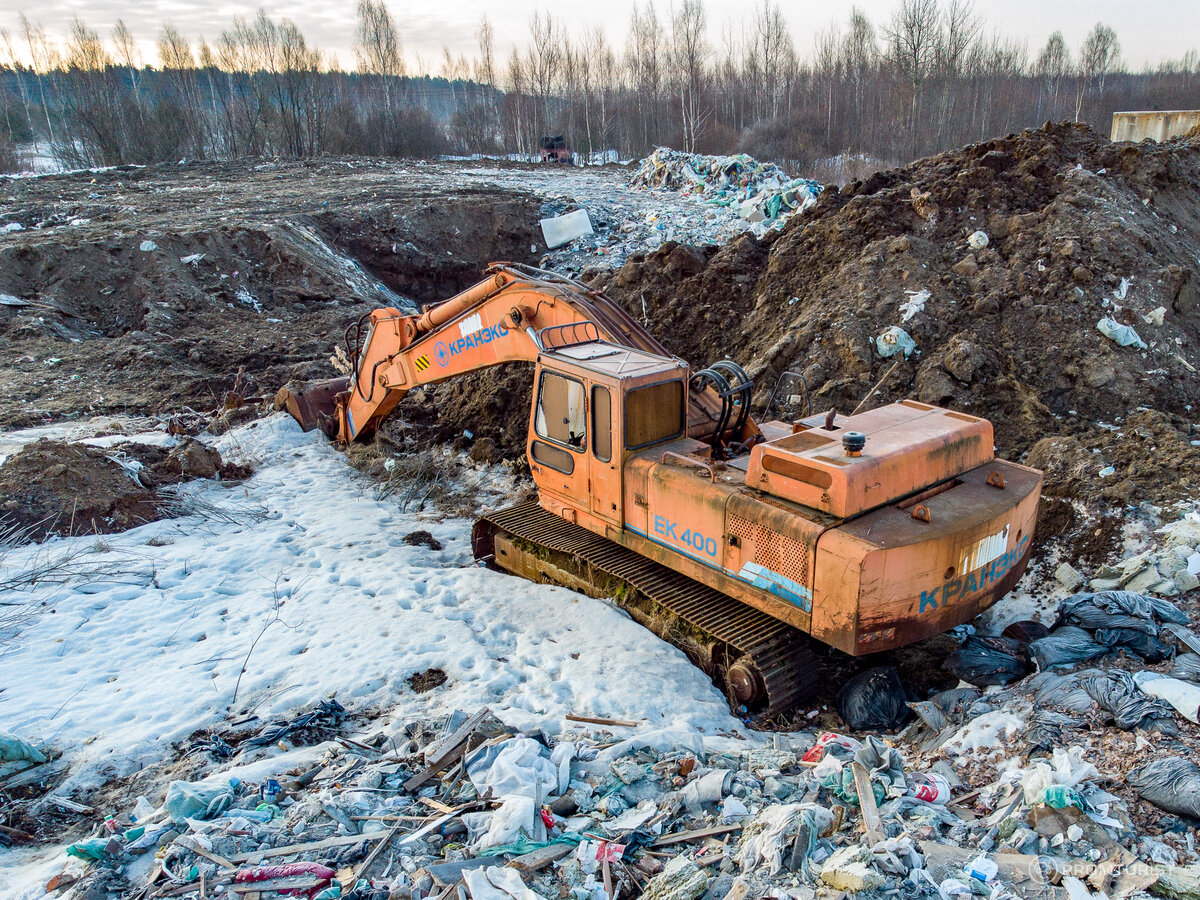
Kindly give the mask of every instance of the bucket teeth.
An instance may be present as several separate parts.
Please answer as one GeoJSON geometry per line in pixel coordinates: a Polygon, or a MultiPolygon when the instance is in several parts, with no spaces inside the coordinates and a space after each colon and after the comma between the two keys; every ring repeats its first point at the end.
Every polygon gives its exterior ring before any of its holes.
{"type": "Polygon", "coordinates": [[[280,389],[276,395],[274,405],[275,410],[286,410],[301,426],[305,433],[319,426],[328,433],[325,422],[334,418],[337,407],[337,396],[349,390],[349,380],[344,377],[308,386],[302,390],[293,390],[287,387],[280,389]]]}

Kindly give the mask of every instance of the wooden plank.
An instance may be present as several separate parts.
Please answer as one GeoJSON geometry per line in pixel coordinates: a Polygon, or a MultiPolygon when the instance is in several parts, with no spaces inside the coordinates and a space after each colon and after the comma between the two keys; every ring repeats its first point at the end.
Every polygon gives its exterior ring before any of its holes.
{"type": "Polygon", "coordinates": [[[237,865],[231,861],[203,847],[197,839],[191,835],[186,834],[178,836],[174,843],[202,857],[211,861],[224,868],[231,870],[237,870],[237,865]]]}
{"type": "Polygon", "coordinates": [[[484,707],[471,716],[457,729],[445,738],[430,745],[425,752],[426,763],[432,765],[441,758],[446,756],[464,742],[490,712],[488,708],[484,707]]]}
{"type": "Polygon", "coordinates": [[[438,885],[445,886],[456,884],[462,877],[464,871],[495,865],[499,862],[493,857],[477,857],[440,863],[426,866],[424,871],[428,873],[438,885]]]}
{"type": "Polygon", "coordinates": [[[466,751],[466,746],[465,741],[450,751],[448,755],[440,758],[421,772],[413,776],[404,783],[405,789],[411,792],[418,789],[450,765],[462,757],[466,751]]]}
{"type": "Polygon", "coordinates": [[[251,861],[290,855],[352,845],[364,842],[380,840],[387,835],[384,831],[372,834],[344,836],[338,836],[316,841],[243,853],[230,857],[231,861],[239,864],[251,861]]]}
{"type": "Polygon", "coordinates": [[[379,843],[372,850],[359,866],[355,872],[352,883],[356,883],[365,873],[369,867],[381,853],[404,824],[403,822],[396,822],[379,843]]]}
{"type": "Polygon", "coordinates": [[[49,795],[44,799],[48,802],[64,810],[77,813],[84,815],[93,815],[95,812],[94,808],[57,795],[49,795]]]}
{"type": "Polygon", "coordinates": [[[707,837],[725,834],[736,831],[740,831],[743,827],[741,823],[734,823],[730,824],[680,832],[663,836],[655,841],[652,846],[659,847],[688,841],[697,840],[707,837]]]}
{"type": "Polygon", "coordinates": [[[569,721],[582,723],[622,727],[637,727],[642,723],[635,721],[631,721],[589,716],[574,714],[566,714],[565,719],[569,721]]]}
{"type": "Polygon", "coordinates": [[[533,873],[558,860],[572,853],[575,849],[571,845],[558,843],[548,846],[514,858],[507,864],[526,874],[533,873]]]}
{"type": "Polygon", "coordinates": [[[885,836],[881,820],[867,770],[862,764],[853,760],[850,764],[863,816],[863,825],[869,844],[873,846],[877,843],[884,840],[885,836]]]}
{"type": "Polygon", "coordinates": [[[750,884],[741,877],[737,876],[723,900],[745,900],[750,890],[750,884]]]}

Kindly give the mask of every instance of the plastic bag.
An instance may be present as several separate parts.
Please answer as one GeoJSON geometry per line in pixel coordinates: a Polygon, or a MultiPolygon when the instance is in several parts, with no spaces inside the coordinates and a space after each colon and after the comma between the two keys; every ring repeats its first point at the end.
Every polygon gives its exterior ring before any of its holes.
{"type": "Polygon", "coordinates": [[[916,348],[915,342],[907,332],[898,326],[891,326],[876,338],[876,348],[881,357],[888,358],[900,352],[907,359],[916,348]]]}
{"type": "Polygon", "coordinates": [[[1173,756],[1155,759],[1128,774],[1127,782],[1134,787],[1142,798],[1164,810],[1200,820],[1200,766],[1190,760],[1173,756]]]}
{"type": "Polygon", "coordinates": [[[1094,700],[1080,684],[1081,678],[1101,674],[1097,669],[1087,669],[1072,674],[1062,675],[1051,672],[1043,672],[1036,675],[1028,681],[1028,687],[1033,691],[1035,703],[1039,708],[1054,707],[1077,713],[1087,712],[1094,707],[1094,700]]]}
{"type": "Polygon", "coordinates": [[[1189,653],[1177,656],[1170,676],[1200,684],[1200,654],[1189,653]]]}
{"type": "Polygon", "coordinates": [[[857,730],[888,729],[899,725],[909,714],[906,692],[895,667],[881,667],[861,673],[848,681],[839,692],[836,699],[838,713],[850,728],[857,730]]]}
{"type": "Polygon", "coordinates": [[[1107,648],[1093,640],[1091,636],[1082,628],[1072,625],[1067,625],[1057,629],[1049,636],[1032,642],[1029,646],[1030,654],[1040,669],[1044,670],[1055,667],[1069,665],[1092,659],[1107,652],[1107,648]]]}
{"type": "Polygon", "coordinates": [[[1111,590],[1092,593],[1079,593],[1065,599],[1059,606],[1059,623],[1077,625],[1089,629],[1130,627],[1155,635],[1158,630],[1156,623],[1166,622],[1184,625],[1190,624],[1188,616],[1169,601],[1129,591],[1111,590]]]}
{"type": "Polygon", "coordinates": [[[27,741],[8,732],[0,731],[0,762],[26,761],[36,763],[43,763],[48,758],[27,741]]]}
{"type": "Polygon", "coordinates": [[[1141,340],[1135,329],[1131,326],[1122,324],[1110,316],[1105,316],[1098,321],[1096,327],[1099,332],[1120,346],[1132,346],[1138,349],[1147,349],[1147,345],[1141,340]]]}
{"type": "Polygon", "coordinates": [[[1193,723],[1200,723],[1200,686],[1188,682],[1151,671],[1142,671],[1134,675],[1134,681],[1143,692],[1166,701],[1172,705],[1180,714],[1193,723]]]}
{"type": "Polygon", "coordinates": [[[1174,721],[1174,709],[1169,703],[1149,696],[1139,689],[1133,677],[1124,670],[1115,669],[1081,679],[1081,685],[1098,704],[1112,715],[1117,725],[1126,730],[1141,728],[1158,731],[1163,734],[1173,735],[1178,731],[1174,721]]]}
{"type": "Polygon", "coordinates": [[[1174,650],[1155,636],[1139,629],[1123,628],[1102,628],[1095,631],[1093,637],[1100,644],[1113,650],[1122,649],[1141,657],[1146,663],[1157,663],[1169,658],[1174,650]]]}
{"type": "Polygon", "coordinates": [[[1049,628],[1040,622],[1032,620],[1020,620],[1007,626],[1002,633],[1003,637],[1014,639],[1024,647],[1033,641],[1046,637],[1050,634],[1049,628]]]}
{"type": "Polygon", "coordinates": [[[873,783],[882,784],[886,798],[902,796],[908,792],[904,769],[904,760],[899,750],[888,746],[876,736],[869,736],[861,749],[856,752],[855,761],[863,765],[873,783]]]}
{"type": "Polygon", "coordinates": [[[1021,645],[1016,639],[1000,637],[984,637],[972,635],[960,647],[946,658],[942,666],[961,680],[979,686],[1004,685],[1024,677],[1028,672],[1028,665],[1022,657],[1021,645]]]}
{"type": "Polygon", "coordinates": [[[182,825],[188,818],[203,820],[213,817],[231,806],[233,801],[233,788],[228,784],[210,784],[173,781],[169,785],[165,796],[164,805],[172,822],[182,825]]]}

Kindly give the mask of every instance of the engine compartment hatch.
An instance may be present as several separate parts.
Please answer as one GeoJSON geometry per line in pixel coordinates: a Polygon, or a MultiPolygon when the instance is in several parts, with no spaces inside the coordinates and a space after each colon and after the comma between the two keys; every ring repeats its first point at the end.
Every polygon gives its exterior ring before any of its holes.
{"type": "Polygon", "coordinates": [[[901,499],[986,464],[994,458],[994,437],[991,423],[982,418],[906,400],[856,415],[836,418],[828,428],[823,414],[795,422],[792,433],[753,447],[747,468],[746,485],[845,520],[901,499]],[[856,440],[844,441],[851,431],[866,436],[861,451],[855,451],[856,440]]]}

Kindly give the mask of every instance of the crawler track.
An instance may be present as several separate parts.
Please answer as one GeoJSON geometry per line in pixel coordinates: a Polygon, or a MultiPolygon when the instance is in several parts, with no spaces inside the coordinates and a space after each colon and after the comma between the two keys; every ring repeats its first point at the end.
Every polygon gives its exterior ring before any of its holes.
{"type": "Polygon", "coordinates": [[[671,569],[544,510],[535,500],[488,514],[477,521],[472,538],[475,557],[517,574],[555,581],[574,587],[593,585],[598,593],[612,593],[612,582],[623,583],[635,591],[616,591],[618,598],[637,619],[682,648],[700,667],[710,674],[726,694],[736,714],[746,710],[768,716],[776,716],[809,699],[817,690],[818,668],[807,634],[671,569]],[[672,639],[680,629],[663,627],[661,611],[647,612],[653,605],[688,624],[689,640],[672,639]],[[515,544],[530,548],[522,560],[511,559],[504,548],[515,544]],[[498,537],[503,552],[497,553],[498,537]]]}

